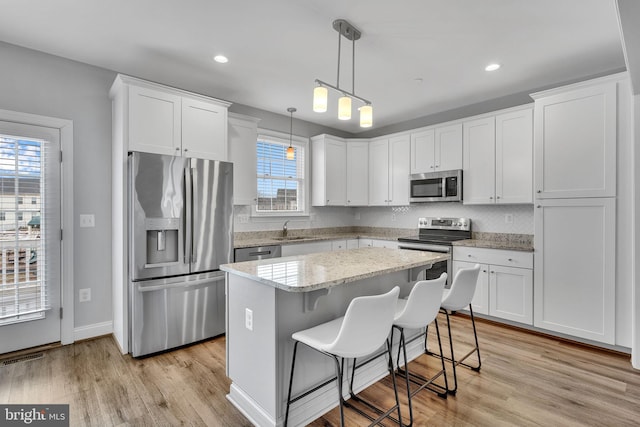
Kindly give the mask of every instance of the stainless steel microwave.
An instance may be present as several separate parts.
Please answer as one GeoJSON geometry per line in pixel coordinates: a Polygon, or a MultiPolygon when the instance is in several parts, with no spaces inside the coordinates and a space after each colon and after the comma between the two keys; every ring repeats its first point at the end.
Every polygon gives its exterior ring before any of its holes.
{"type": "Polygon", "coordinates": [[[462,201],[462,170],[451,170],[449,171],[442,171],[429,173],[413,174],[410,177],[410,203],[429,202],[437,202],[462,201]]]}

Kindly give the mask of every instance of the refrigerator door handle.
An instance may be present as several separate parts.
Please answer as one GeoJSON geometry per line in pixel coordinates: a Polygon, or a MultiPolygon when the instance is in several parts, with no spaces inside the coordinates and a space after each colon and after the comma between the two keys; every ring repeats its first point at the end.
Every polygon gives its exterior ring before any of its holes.
{"type": "Polygon", "coordinates": [[[191,254],[191,261],[192,267],[197,261],[197,254],[194,235],[196,222],[196,217],[199,213],[195,207],[195,201],[193,195],[195,194],[199,194],[197,186],[199,182],[198,169],[194,167],[195,168],[191,168],[191,195],[189,203],[190,203],[190,212],[191,210],[190,218],[191,230],[190,228],[191,242],[190,250],[191,254]]]}
{"type": "Polygon", "coordinates": [[[193,204],[193,189],[192,170],[189,162],[189,166],[184,170],[185,184],[185,228],[184,251],[184,264],[190,264],[192,259],[193,233],[193,220],[192,216],[193,204]]]}
{"type": "Polygon", "coordinates": [[[166,283],[158,285],[147,285],[149,286],[140,285],[137,287],[137,291],[142,293],[147,292],[176,288],[186,288],[198,286],[207,283],[216,282],[221,281],[225,279],[224,275],[217,277],[200,279],[186,282],[172,283],[166,283]]]}

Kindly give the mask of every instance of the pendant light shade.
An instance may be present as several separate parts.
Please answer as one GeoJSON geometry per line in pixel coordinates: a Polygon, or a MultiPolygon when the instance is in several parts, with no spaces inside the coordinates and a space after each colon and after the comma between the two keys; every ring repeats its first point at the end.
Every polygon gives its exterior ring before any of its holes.
{"type": "Polygon", "coordinates": [[[292,145],[292,133],[293,117],[293,113],[297,111],[295,107],[290,107],[286,110],[290,113],[290,144],[288,148],[286,150],[286,159],[289,160],[294,160],[295,156],[295,150],[293,146],[292,145]]]}
{"type": "Polygon", "coordinates": [[[347,96],[341,96],[338,101],[338,120],[351,120],[351,98],[347,96]]]}
{"type": "Polygon", "coordinates": [[[373,110],[371,105],[365,105],[359,108],[360,116],[360,127],[367,128],[372,126],[373,120],[372,113],[373,115],[373,110]]]}
{"type": "Polygon", "coordinates": [[[313,111],[321,113],[327,111],[328,99],[328,89],[322,86],[318,86],[314,89],[313,100],[313,111]]]}

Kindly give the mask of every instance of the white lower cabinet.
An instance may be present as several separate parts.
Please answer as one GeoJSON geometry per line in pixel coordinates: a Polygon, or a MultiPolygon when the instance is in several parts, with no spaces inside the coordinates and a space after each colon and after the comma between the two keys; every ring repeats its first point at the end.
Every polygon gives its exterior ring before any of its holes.
{"type": "Polygon", "coordinates": [[[281,246],[281,256],[285,257],[286,256],[304,255],[318,252],[333,251],[333,241],[329,240],[322,241],[305,243],[286,244],[281,246]]]}
{"type": "Polygon", "coordinates": [[[538,200],[534,213],[536,258],[535,275],[535,326],[578,337],[615,345],[616,309],[615,303],[616,287],[616,244],[616,198],[583,198],[579,199],[556,199],[538,200]]]}
{"type": "Polygon", "coordinates": [[[453,266],[454,276],[459,269],[472,267],[476,264],[481,264],[481,269],[476,289],[472,303],[472,307],[475,313],[485,314],[496,317],[526,324],[533,325],[533,254],[529,252],[512,251],[481,248],[454,247],[453,256],[453,266]]]}

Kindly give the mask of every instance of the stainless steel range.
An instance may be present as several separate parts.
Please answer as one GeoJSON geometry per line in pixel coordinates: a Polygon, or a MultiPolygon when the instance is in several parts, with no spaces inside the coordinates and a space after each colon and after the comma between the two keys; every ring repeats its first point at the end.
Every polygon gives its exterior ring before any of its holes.
{"type": "MultiPolygon", "coordinates": [[[[446,253],[452,254],[452,241],[471,239],[471,220],[468,218],[443,218],[427,217],[418,219],[418,235],[404,238],[399,238],[399,249],[406,249],[446,253]]],[[[449,286],[452,279],[452,262],[450,258],[448,261],[436,264],[430,269],[425,272],[425,276],[418,279],[430,279],[439,277],[442,272],[447,272],[448,276],[447,286],[449,286]]]]}

